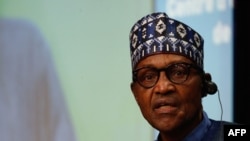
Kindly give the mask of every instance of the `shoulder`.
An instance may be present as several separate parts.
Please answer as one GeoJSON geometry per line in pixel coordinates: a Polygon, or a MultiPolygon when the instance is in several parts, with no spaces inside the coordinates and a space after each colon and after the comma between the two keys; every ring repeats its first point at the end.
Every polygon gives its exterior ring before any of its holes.
{"type": "Polygon", "coordinates": [[[225,125],[241,125],[239,123],[228,121],[220,120],[208,119],[210,120],[212,125],[217,126],[222,126],[223,127],[225,125]]]}
{"type": "Polygon", "coordinates": [[[224,138],[224,126],[227,125],[236,125],[239,123],[236,123],[228,121],[224,121],[209,119],[211,123],[211,124],[207,131],[205,137],[204,135],[205,139],[204,137],[203,141],[222,141],[224,140],[223,136],[224,138]]]}

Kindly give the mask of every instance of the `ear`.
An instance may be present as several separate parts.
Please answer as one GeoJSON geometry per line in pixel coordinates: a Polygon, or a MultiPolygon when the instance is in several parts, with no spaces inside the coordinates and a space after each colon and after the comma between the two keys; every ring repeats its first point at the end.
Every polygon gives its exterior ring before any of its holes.
{"type": "Polygon", "coordinates": [[[206,84],[206,80],[208,80],[212,77],[211,76],[209,73],[203,73],[201,76],[202,82],[202,86],[201,84],[202,90],[202,97],[206,97],[207,95],[206,84]]]}
{"type": "Polygon", "coordinates": [[[212,79],[211,74],[209,73],[205,73],[204,75],[204,79],[207,81],[211,81],[212,79]]]}
{"type": "Polygon", "coordinates": [[[217,87],[216,82],[215,84],[212,80],[211,74],[209,73],[205,73],[204,76],[203,85],[204,85],[203,89],[204,87],[204,92],[205,92],[203,96],[203,97],[207,95],[208,94],[210,94],[211,95],[216,93],[218,88],[217,87]]]}

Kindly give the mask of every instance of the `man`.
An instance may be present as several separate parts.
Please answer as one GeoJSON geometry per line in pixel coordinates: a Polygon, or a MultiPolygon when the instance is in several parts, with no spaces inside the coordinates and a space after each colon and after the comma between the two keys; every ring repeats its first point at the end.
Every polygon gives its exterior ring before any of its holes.
{"type": "Polygon", "coordinates": [[[212,119],[209,119],[202,106],[202,98],[209,94],[213,94],[217,92],[217,85],[211,81],[211,77],[209,73],[205,73],[203,69],[203,60],[204,56],[203,51],[203,45],[204,41],[201,35],[184,23],[168,17],[166,13],[157,12],[147,15],[134,24],[130,33],[130,45],[132,66],[133,80],[131,84],[131,89],[143,115],[150,125],[159,131],[157,141],[205,141],[223,140],[223,124],[230,123],[225,121],[216,121],[212,119]]]}

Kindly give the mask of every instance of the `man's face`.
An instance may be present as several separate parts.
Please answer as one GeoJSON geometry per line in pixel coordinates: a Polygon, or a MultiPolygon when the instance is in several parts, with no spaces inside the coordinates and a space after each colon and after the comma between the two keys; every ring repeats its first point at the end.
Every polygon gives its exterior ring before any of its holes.
{"type": "MultiPolygon", "coordinates": [[[[186,80],[182,83],[178,84],[171,82],[164,71],[160,71],[159,78],[155,85],[151,87],[146,88],[141,85],[136,81],[131,84],[131,88],[137,102],[144,117],[152,126],[160,131],[165,132],[176,130],[183,128],[191,128],[195,125],[201,120],[202,106],[201,104],[202,82],[201,78],[197,70],[191,67],[189,74],[186,80]]],[[[186,62],[184,63],[193,64],[190,60],[185,57],[179,55],[169,54],[159,54],[150,56],[139,62],[135,69],[135,70],[139,68],[150,67],[158,69],[165,68],[169,65],[175,63],[186,62]]],[[[145,80],[152,80],[153,78],[151,74],[146,77],[137,78],[141,81],[145,80]]],[[[173,73],[178,77],[183,74],[173,73]]],[[[145,84],[149,84],[148,81],[146,81],[145,84]]]]}

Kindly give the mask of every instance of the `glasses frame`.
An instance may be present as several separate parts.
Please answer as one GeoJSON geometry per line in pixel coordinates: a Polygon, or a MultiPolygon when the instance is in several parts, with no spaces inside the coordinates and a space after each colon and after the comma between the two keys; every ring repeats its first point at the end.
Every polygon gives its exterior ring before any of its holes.
{"type": "Polygon", "coordinates": [[[194,64],[184,62],[180,62],[178,63],[174,63],[167,66],[163,68],[158,69],[154,67],[142,67],[137,69],[132,72],[133,74],[133,82],[139,82],[137,83],[141,85],[141,86],[145,88],[151,88],[155,86],[159,80],[160,76],[160,72],[163,71],[165,72],[165,74],[169,81],[175,84],[183,84],[189,77],[191,67],[192,68],[193,68],[202,74],[204,73],[203,69],[202,69],[196,65],[194,64]],[[147,69],[146,68],[157,70],[157,77],[156,81],[149,86],[146,86],[139,81],[137,80],[137,76],[138,72],[139,71],[143,69],[147,69]],[[169,69],[173,66],[175,65],[182,65],[186,66],[187,70],[187,75],[185,79],[181,82],[177,82],[173,81],[169,75],[169,73],[167,73],[169,69]]]}

